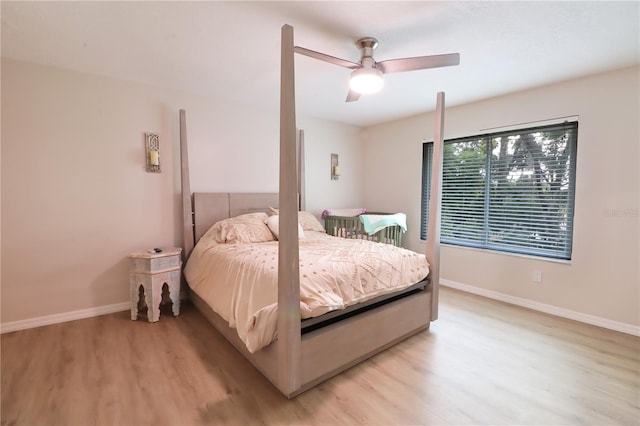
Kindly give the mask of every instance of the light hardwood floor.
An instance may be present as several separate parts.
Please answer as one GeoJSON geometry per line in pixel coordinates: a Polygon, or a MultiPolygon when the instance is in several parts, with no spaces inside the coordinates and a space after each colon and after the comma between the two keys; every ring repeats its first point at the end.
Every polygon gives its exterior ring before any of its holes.
{"type": "Polygon", "coordinates": [[[289,401],[285,398],[218,334],[191,305],[185,304],[179,317],[161,316],[160,322],[131,321],[127,312],[6,334],[1,336],[1,421],[3,425],[109,425],[292,424],[311,425],[370,424],[374,425],[429,424],[635,425],[640,423],[640,339],[635,337],[565,320],[445,288],[441,292],[440,318],[427,330],[289,401]]]}

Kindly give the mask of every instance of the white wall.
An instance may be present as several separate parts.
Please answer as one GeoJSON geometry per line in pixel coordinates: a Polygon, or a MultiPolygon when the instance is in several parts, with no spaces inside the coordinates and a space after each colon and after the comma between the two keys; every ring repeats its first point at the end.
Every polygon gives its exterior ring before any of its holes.
{"type": "Polygon", "coordinates": [[[306,167],[306,193],[307,197],[306,208],[318,217],[325,208],[337,208],[360,207],[364,205],[363,182],[364,167],[362,159],[363,153],[363,145],[360,139],[361,128],[322,120],[306,118],[298,118],[298,126],[304,129],[306,167]],[[340,174],[339,180],[331,180],[330,176],[331,166],[331,153],[339,154],[340,174]]]}
{"type": "MultiPolygon", "coordinates": [[[[443,279],[480,289],[592,316],[624,325],[640,327],[639,220],[639,128],[640,106],[639,67],[634,67],[552,85],[471,104],[446,109],[445,139],[478,134],[484,129],[579,114],[574,243],[572,260],[568,263],[554,262],[505,254],[448,246],[442,248],[441,275],[443,279]],[[534,284],[531,278],[534,270],[543,271],[543,284],[534,284]]],[[[424,252],[424,245],[419,239],[421,175],[421,140],[433,140],[433,113],[368,128],[365,135],[365,203],[367,207],[390,211],[401,210],[407,212],[409,230],[405,244],[413,250],[424,252]]]]}
{"type": "MultiPolygon", "coordinates": [[[[236,103],[222,102],[185,93],[2,59],[2,163],[1,244],[2,324],[119,304],[129,300],[127,254],[140,248],[182,244],[181,216],[178,109],[186,109],[192,191],[256,192],[278,190],[279,113],[236,103]],[[144,132],[159,133],[162,174],[146,173],[144,167],[144,132]]],[[[305,129],[307,149],[307,208],[319,214],[331,200],[341,203],[362,192],[361,147],[357,128],[298,116],[299,127],[305,129]],[[340,153],[344,171],[340,181],[330,181],[328,170],[332,151],[340,153]]]]}

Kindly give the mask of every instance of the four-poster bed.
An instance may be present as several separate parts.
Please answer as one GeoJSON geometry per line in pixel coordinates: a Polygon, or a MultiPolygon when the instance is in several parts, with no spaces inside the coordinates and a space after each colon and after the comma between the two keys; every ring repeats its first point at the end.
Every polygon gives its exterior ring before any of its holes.
{"type": "MultiPolygon", "coordinates": [[[[277,246],[277,339],[265,347],[251,353],[235,329],[198,294],[190,292],[191,300],[209,321],[268,379],[285,395],[290,398],[412,335],[428,328],[431,321],[437,319],[439,262],[439,220],[441,160],[434,161],[429,215],[430,219],[426,255],[429,262],[428,278],[404,289],[402,295],[382,295],[367,302],[349,307],[347,313],[336,311],[314,318],[310,327],[306,327],[301,317],[299,218],[300,200],[304,198],[302,168],[303,163],[299,158],[302,148],[297,147],[295,109],[293,28],[285,24],[282,29],[280,148],[279,194],[190,193],[186,130],[186,116],[184,110],[180,110],[180,125],[184,227],[184,254],[186,263],[195,245],[214,223],[243,214],[267,211],[271,206],[279,209],[279,232],[277,246]]],[[[436,130],[434,141],[434,159],[440,159],[440,147],[442,140],[443,109],[444,95],[439,93],[438,98],[436,130]]]]}

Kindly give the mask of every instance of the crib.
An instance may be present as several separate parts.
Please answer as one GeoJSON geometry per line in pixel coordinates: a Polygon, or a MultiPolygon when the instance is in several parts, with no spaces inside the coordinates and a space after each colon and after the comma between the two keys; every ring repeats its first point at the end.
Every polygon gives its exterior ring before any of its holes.
{"type": "MultiPolygon", "coordinates": [[[[360,220],[359,216],[344,216],[326,215],[324,218],[324,224],[326,232],[330,235],[344,238],[368,240],[388,244],[392,244],[398,247],[402,247],[402,228],[397,225],[389,226],[371,235],[367,234],[363,224],[360,220]]],[[[367,214],[386,215],[391,213],[373,212],[367,212],[367,214]]]]}

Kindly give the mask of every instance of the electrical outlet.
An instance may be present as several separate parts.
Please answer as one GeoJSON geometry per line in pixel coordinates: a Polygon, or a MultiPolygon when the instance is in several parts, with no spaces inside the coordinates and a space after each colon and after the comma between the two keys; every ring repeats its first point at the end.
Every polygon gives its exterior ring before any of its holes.
{"type": "Polygon", "coordinates": [[[532,281],[538,283],[542,283],[543,279],[542,278],[542,271],[536,270],[534,270],[532,276],[532,281]]]}

